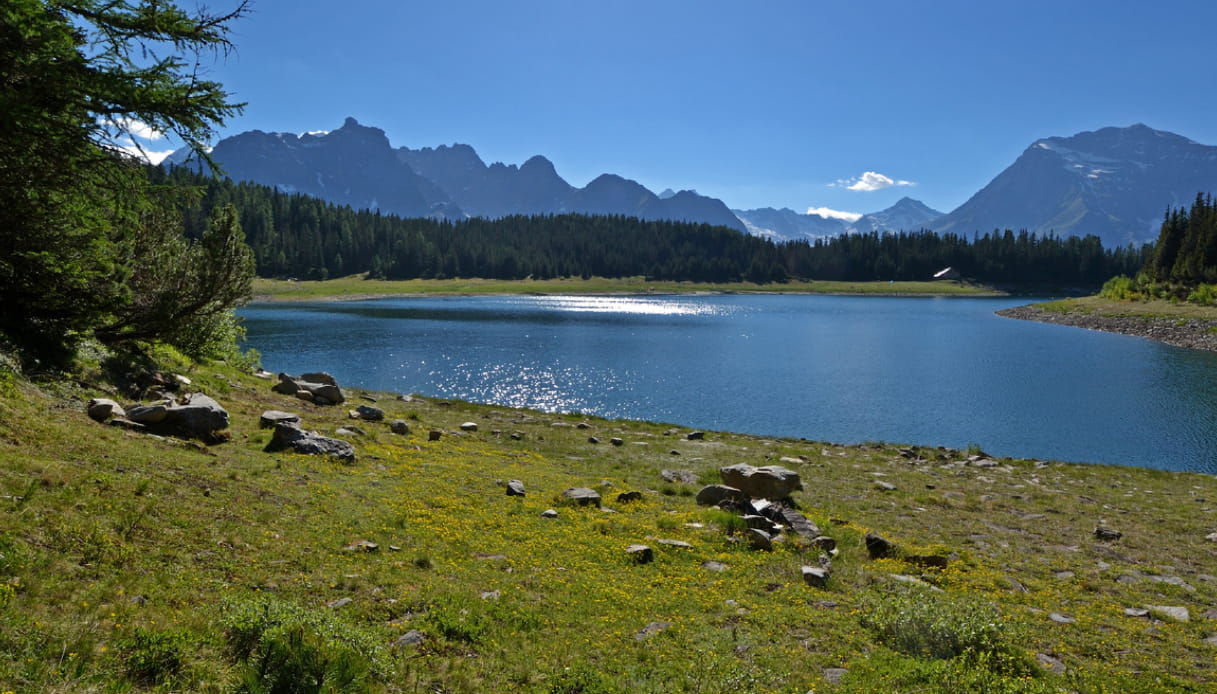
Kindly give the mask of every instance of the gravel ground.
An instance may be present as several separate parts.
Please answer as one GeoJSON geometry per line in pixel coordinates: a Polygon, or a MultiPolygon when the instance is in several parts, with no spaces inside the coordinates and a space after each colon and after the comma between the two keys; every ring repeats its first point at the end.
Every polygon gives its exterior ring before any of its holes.
{"type": "Polygon", "coordinates": [[[1000,310],[998,315],[1010,318],[1065,325],[1142,337],[1181,347],[1217,352],[1217,321],[1144,316],[1107,316],[1072,312],[1068,313],[1044,310],[1035,304],[1000,310]]]}

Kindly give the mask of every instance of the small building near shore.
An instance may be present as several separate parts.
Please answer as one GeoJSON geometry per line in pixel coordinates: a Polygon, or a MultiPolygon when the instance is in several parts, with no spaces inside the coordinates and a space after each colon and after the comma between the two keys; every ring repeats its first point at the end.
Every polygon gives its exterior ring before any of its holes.
{"type": "Polygon", "coordinates": [[[953,267],[948,266],[933,275],[933,280],[960,280],[962,277],[961,273],[953,267]]]}

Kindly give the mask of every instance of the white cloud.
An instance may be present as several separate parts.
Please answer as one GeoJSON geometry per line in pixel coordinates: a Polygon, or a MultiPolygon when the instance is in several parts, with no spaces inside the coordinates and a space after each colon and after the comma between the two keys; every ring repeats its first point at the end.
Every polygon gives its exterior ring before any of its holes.
{"type": "Polygon", "coordinates": [[[117,146],[118,150],[133,158],[142,160],[154,165],[159,164],[175,150],[157,151],[152,151],[138,145],[128,137],[117,141],[117,146]]]}
{"type": "Polygon", "coordinates": [[[114,123],[118,128],[127,132],[133,136],[143,140],[153,141],[161,139],[165,137],[163,133],[136,119],[119,119],[114,123]]]}
{"type": "Polygon", "coordinates": [[[864,215],[857,213],[835,210],[825,207],[819,207],[817,208],[808,208],[806,214],[811,215],[817,215],[826,218],[839,219],[850,222],[855,222],[864,215]]]}
{"type": "Polygon", "coordinates": [[[830,185],[834,187],[843,187],[851,191],[864,192],[871,192],[894,186],[912,186],[913,182],[905,180],[896,180],[883,174],[872,171],[866,171],[861,176],[851,179],[841,179],[830,185]]]}

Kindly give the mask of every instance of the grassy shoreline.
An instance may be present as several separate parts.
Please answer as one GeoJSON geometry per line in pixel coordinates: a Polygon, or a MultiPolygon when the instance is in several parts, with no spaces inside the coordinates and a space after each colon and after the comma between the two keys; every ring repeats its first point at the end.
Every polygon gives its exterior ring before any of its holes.
{"type": "Polygon", "coordinates": [[[1045,691],[1210,691],[1217,683],[1216,647],[1204,640],[1217,630],[1217,543],[1204,538],[1217,528],[1217,480],[1208,475],[988,457],[979,452],[879,444],[852,446],[712,432],[697,440],[685,428],[347,390],[347,406],[323,408],[270,392],[268,383],[220,365],[176,365],[195,391],[210,393],[230,411],[232,441],[212,447],[155,438],[88,420],[82,403],[107,388],[96,373],[69,383],[35,385],[10,376],[0,382],[0,511],[0,692],[231,691],[244,670],[226,646],[232,614],[290,612],[369,647],[377,668],[365,691],[688,692],[1045,691]],[[800,473],[806,484],[794,500],[838,547],[826,588],[805,585],[799,567],[820,564],[823,549],[790,536],[769,552],[751,550],[722,514],[696,505],[698,485],[664,481],[661,469],[689,469],[705,484],[718,482],[717,468],[740,462],[781,465],[800,473]],[[270,437],[256,422],[268,408],[298,412],[307,427],[354,442],[359,460],[349,467],[324,458],[261,451],[270,437]],[[928,656],[903,649],[882,627],[898,623],[933,642],[937,632],[918,633],[919,604],[952,634],[996,646],[999,660],[928,656]],[[569,487],[596,487],[613,512],[560,506],[558,494],[569,487]],[[892,559],[870,559],[863,536],[873,530],[900,548],[892,559]],[[352,421],[346,412],[359,403],[384,409],[386,422],[352,421]],[[655,562],[632,565],[624,549],[638,542],[655,548],[655,562]],[[527,497],[506,497],[503,485],[512,478],[525,482],[527,497]],[[1190,621],[1176,619],[1149,605],[1187,607],[1190,621]],[[1121,531],[1120,540],[1096,539],[1098,525],[1121,531]],[[407,421],[410,434],[393,435],[387,421],[407,421]],[[348,549],[361,539],[380,545],[375,552],[348,549]],[[390,646],[415,630],[422,643],[390,646]],[[624,491],[641,491],[638,502],[615,500],[624,491]],[[335,433],[354,423],[364,434],[335,433]],[[552,506],[558,519],[539,517],[552,506]]]}
{"type": "Polygon", "coordinates": [[[1159,300],[1129,302],[1089,296],[1016,307],[999,311],[997,314],[1012,318],[1057,324],[1141,337],[1180,347],[1217,352],[1217,307],[1159,300]]]}
{"type": "Polygon", "coordinates": [[[778,283],[761,285],[743,282],[722,284],[648,281],[643,277],[503,281],[473,279],[383,281],[367,279],[360,274],[326,281],[304,281],[257,278],[254,284],[254,301],[302,301],[357,300],[398,296],[445,296],[563,294],[586,295],[645,295],[735,293],[813,294],[897,296],[1007,296],[1006,292],[989,287],[948,282],[832,282],[819,281],[778,283]]]}

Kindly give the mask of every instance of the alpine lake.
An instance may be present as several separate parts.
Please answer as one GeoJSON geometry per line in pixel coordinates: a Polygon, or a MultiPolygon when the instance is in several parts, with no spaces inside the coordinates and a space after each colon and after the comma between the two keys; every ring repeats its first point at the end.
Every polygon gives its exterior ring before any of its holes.
{"type": "Polygon", "coordinates": [[[669,422],[695,428],[843,443],[878,442],[981,449],[988,454],[1020,458],[1121,464],[1177,471],[1217,473],[1217,354],[1178,348],[1145,339],[998,317],[996,310],[1041,300],[1032,298],[908,298],[807,295],[717,295],[407,297],[343,302],[255,303],[241,309],[249,345],[260,352],[265,369],[295,374],[323,369],[343,384],[373,390],[612,418],[669,422]]]}

